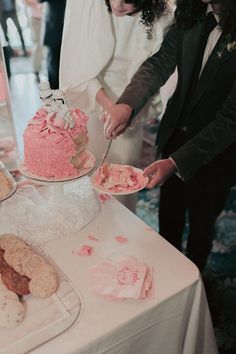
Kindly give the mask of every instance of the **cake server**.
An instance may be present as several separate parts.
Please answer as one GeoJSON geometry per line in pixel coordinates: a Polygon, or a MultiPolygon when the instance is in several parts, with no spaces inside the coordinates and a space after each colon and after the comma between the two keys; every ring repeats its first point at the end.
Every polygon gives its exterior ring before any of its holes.
{"type": "Polygon", "coordinates": [[[100,168],[103,164],[108,154],[112,141],[112,139],[109,139],[109,141],[107,147],[105,151],[99,167],[100,168]]]}

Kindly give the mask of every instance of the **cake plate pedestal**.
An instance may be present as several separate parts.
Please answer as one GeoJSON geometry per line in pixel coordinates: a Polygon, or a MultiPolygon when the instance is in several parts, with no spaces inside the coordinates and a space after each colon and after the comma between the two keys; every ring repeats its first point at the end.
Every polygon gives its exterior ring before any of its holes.
{"type": "Polygon", "coordinates": [[[25,240],[32,244],[42,245],[53,239],[64,236],[70,235],[80,230],[93,220],[98,214],[100,210],[100,203],[87,174],[92,170],[95,163],[94,158],[94,164],[90,164],[90,167],[87,166],[79,175],[69,179],[58,180],[47,179],[34,175],[25,169],[23,162],[18,170],[28,179],[19,184],[19,191],[15,196],[14,203],[9,204],[9,209],[14,207],[14,213],[10,213],[7,209],[8,205],[6,205],[4,217],[7,221],[7,215],[11,216],[9,223],[14,224],[14,229],[18,230],[19,234],[25,235],[25,240]],[[33,240],[28,239],[31,237],[33,240]]]}
{"type": "Polygon", "coordinates": [[[60,203],[70,202],[71,199],[74,208],[75,206],[76,197],[71,194],[68,195],[65,191],[64,185],[82,178],[89,174],[94,168],[95,164],[95,157],[90,151],[86,150],[87,156],[87,160],[84,165],[80,170],[77,175],[70,177],[59,178],[51,177],[43,177],[35,174],[28,170],[25,165],[23,160],[21,161],[19,169],[22,174],[23,175],[34,182],[35,184],[42,185],[48,185],[52,186],[53,192],[50,197],[50,201],[55,203],[55,207],[60,207],[60,203]]]}

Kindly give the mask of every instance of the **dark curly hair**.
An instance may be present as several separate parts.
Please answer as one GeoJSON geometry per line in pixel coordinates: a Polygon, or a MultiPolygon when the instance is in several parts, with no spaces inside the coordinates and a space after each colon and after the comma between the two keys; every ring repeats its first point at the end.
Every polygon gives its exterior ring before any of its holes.
{"type": "MultiPolygon", "coordinates": [[[[185,28],[190,28],[199,21],[203,19],[206,13],[207,5],[200,0],[177,0],[176,2],[177,8],[175,14],[176,22],[180,27],[185,28]]],[[[220,8],[220,21],[219,25],[224,33],[234,38],[236,37],[236,0],[219,0],[220,8]]]]}
{"type": "MultiPolygon", "coordinates": [[[[142,12],[141,13],[140,17],[140,21],[145,27],[145,31],[147,34],[147,38],[150,39],[152,38],[152,34],[153,24],[154,20],[159,18],[163,15],[167,8],[167,0],[124,0],[125,3],[134,5],[135,9],[134,13],[142,12]]],[[[107,6],[109,12],[111,12],[110,2],[109,0],[105,0],[105,2],[107,6]]]]}

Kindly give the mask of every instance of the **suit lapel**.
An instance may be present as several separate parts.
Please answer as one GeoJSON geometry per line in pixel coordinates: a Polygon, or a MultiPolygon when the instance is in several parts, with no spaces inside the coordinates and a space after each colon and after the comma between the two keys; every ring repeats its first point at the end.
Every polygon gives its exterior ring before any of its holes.
{"type": "Polygon", "coordinates": [[[182,84],[182,103],[183,103],[188,92],[192,78],[194,69],[195,69],[196,60],[198,55],[199,47],[203,31],[203,22],[200,22],[200,23],[192,28],[186,32],[183,39],[182,66],[183,79],[182,84]]]}
{"type": "Polygon", "coordinates": [[[206,92],[214,77],[217,72],[222,64],[230,57],[230,54],[227,50],[220,58],[218,54],[220,50],[223,46],[225,41],[225,37],[222,33],[208,60],[203,70],[199,79],[193,101],[192,100],[191,107],[192,107],[197,103],[202,96],[206,92]]]}

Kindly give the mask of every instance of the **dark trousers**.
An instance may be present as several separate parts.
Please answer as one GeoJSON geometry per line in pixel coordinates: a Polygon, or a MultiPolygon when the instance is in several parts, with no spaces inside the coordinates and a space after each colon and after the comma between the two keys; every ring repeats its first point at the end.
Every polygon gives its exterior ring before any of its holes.
{"type": "MultiPolygon", "coordinates": [[[[209,254],[210,253],[215,232],[215,222],[217,217],[224,208],[230,190],[230,186],[221,185],[220,183],[212,188],[210,184],[200,188],[193,178],[190,182],[184,182],[177,176],[173,174],[161,188],[160,196],[159,219],[160,234],[178,249],[181,251],[182,239],[184,229],[186,221],[186,216],[188,211],[189,233],[187,243],[187,255],[198,267],[201,272],[204,268],[209,254]]],[[[179,128],[171,138],[165,152],[164,157],[168,157],[170,153],[176,150],[186,142],[186,133],[179,128]]]]}
{"type": "Polygon", "coordinates": [[[52,89],[58,89],[59,87],[59,74],[60,54],[60,46],[56,46],[58,47],[47,47],[48,52],[47,55],[47,63],[48,77],[50,85],[52,89]]]}
{"type": "Polygon", "coordinates": [[[193,183],[185,183],[174,174],[161,188],[159,216],[160,234],[178,249],[181,251],[182,237],[186,220],[186,211],[188,211],[189,229],[189,233],[187,243],[187,255],[198,267],[201,272],[204,268],[212,246],[212,240],[214,239],[215,223],[217,217],[224,208],[230,187],[220,187],[216,190],[199,190],[193,183]]]}
{"type": "Polygon", "coordinates": [[[4,46],[3,49],[4,56],[6,68],[8,78],[10,78],[11,74],[10,63],[10,48],[7,46],[8,47],[4,46]]]}
{"type": "Polygon", "coordinates": [[[7,23],[7,19],[10,18],[11,18],[14,24],[17,29],[21,42],[23,52],[26,53],[26,49],[24,40],[21,27],[19,22],[16,10],[12,10],[10,11],[2,12],[1,15],[1,22],[2,28],[4,32],[6,39],[9,44],[10,45],[9,41],[7,23]]]}

